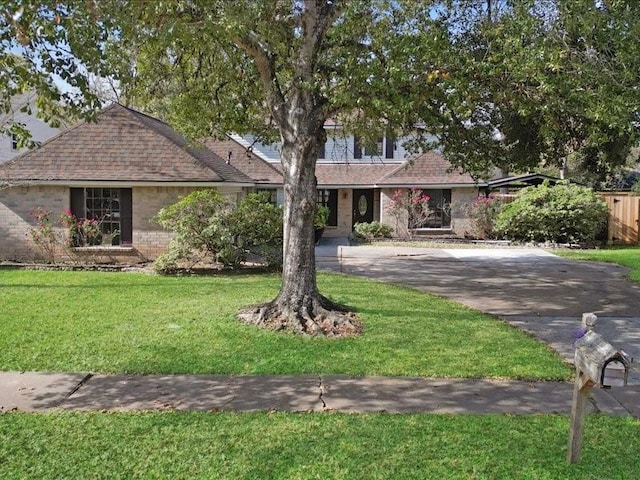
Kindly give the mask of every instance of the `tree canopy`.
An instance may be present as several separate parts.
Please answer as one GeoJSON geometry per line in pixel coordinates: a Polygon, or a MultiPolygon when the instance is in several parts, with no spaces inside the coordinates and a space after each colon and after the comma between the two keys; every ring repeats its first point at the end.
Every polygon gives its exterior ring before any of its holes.
{"type": "Polygon", "coordinates": [[[423,137],[415,137],[417,147],[438,144],[450,161],[479,176],[495,165],[509,171],[529,170],[540,164],[557,167],[569,162],[574,169],[602,178],[624,162],[638,139],[637,124],[640,10],[637,2],[617,0],[438,0],[423,2],[381,0],[300,2],[285,0],[227,2],[223,0],[131,2],[119,0],[33,1],[7,0],[0,15],[0,64],[2,68],[0,112],[9,113],[11,96],[26,90],[36,90],[42,117],[55,121],[53,102],[60,101],[75,114],[95,112],[101,105],[90,75],[118,79],[122,101],[155,113],[191,137],[221,135],[231,130],[277,140],[279,135],[267,100],[291,93],[290,85],[300,80],[300,64],[308,62],[306,84],[323,102],[324,117],[341,117],[341,122],[364,135],[377,136],[387,128],[402,133],[423,125],[423,137]],[[308,7],[329,9],[325,24],[317,33],[323,37],[314,51],[301,52],[304,12],[308,7]]]}
{"type": "Polygon", "coordinates": [[[433,125],[447,158],[455,164],[480,174],[489,167],[496,166],[508,171],[527,171],[541,166],[562,167],[568,164],[572,173],[589,182],[603,181],[619,166],[624,165],[638,141],[638,78],[640,55],[637,39],[640,32],[639,5],[632,1],[548,0],[543,2],[519,1],[494,3],[493,16],[486,10],[478,11],[478,4],[491,5],[491,2],[454,2],[442,14],[450,24],[448,62],[443,63],[441,84],[442,102],[421,105],[443,117],[433,125]]]}

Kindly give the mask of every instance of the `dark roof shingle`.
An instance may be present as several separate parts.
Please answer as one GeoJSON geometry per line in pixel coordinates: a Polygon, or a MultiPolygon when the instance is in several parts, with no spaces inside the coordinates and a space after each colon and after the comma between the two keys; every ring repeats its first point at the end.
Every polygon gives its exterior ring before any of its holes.
{"type": "Polygon", "coordinates": [[[0,178],[9,181],[97,181],[164,182],[227,182],[252,183],[250,178],[231,166],[210,150],[193,148],[167,124],[158,120],[115,103],[100,113],[95,123],[82,122],[47,141],[38,148],[25,153],[0,166],[0,178]]]}
{"type": "Polygon", "coordinates": [[[252,178],[257,183],[262,184],[283,185],[283,177],[277,165],[264,160],[233,139],[219,140],[210,139],[205,142],[207,147],[221,158],[229,161],[230,165],[252,178]]]}
{"type": "Polygon", "coordinates": [[[434,151],[430,151],[418,155],[398,166],[391,172],[379,179],[378,185],[383,186],[387,185],[400,186],[405,185],[409,186],[413,185],[417,186],[424,185],[476,185],[475,181],[470,175],[452,167],[450,163],[440,154],[434,151]]]}

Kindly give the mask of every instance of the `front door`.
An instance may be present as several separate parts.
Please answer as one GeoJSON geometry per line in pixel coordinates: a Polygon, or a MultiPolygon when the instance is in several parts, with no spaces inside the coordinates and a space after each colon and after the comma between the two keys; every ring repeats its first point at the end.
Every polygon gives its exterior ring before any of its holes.
{"type": "Polygon", "coordinates": [[[352,228],[357,223],[369,223],[373,221],[374,215],[374,189],[353,189],[352,228]]]}

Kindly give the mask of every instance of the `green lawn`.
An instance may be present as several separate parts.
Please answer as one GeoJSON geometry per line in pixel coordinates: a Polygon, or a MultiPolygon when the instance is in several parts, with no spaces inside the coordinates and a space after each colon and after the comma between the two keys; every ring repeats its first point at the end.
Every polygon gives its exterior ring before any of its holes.
{"type": "Polygon", "coordinates": [[[628,267],[630,269],[629,278],[634,281],[640,283],[640,247],[609,247],[609,248],[594,250],[562,250],[557,252],[564,257],[575,259],[593,261],[609,262],[628,267]]]}
{"type": "Polygon", "coordinates": [[[257,413],[253,414],[168,412],[124,414],[98,413],[0,414],[0,478],[16,480],[77,479],[302,479],[521,479],[544,480],[573,479],[640,479],[640,463],[636,457],[640,447],[640,421],[628,418],[588,415],[585,425],[581,463],[573,466],[566,463],[569,424],[567,416],[549,415],[508,416],[486,415],[370,415],[257,413]]]}
{"type": "Polygon", "coordinates": [[[335,300],[355,307],[364,320],[365,334],[360,338],[340,339],[305,338],[265,331],[238,322],[234,316],[239,307],[271,299],[277,292],[279,281],[276,275],[218,275],[203,277],[163,277],[136,273],[58,272],[0,270],[0,370],[120,373],[311,374],[377,375],[535,379],[568,379],[572,372],[553,351],[503,322],[447,300],[408,289],[341,275],[320,274],[318,279],[321,290],[335,300]]]}

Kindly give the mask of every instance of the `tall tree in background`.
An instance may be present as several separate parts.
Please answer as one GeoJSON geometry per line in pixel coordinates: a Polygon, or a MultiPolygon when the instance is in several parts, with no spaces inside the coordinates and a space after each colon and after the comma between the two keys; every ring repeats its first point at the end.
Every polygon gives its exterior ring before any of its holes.
{"type": "Polygon", "coordinates": [[[442,70],[439,81],[440,101],[420,105],[425,117],[440,116],[439,120],[431,123],[447,158],[453,163],[482,176],[493,166],[509,171],[528,171],[543,166],[557,168],[569,165],[570,175],[578,175],[578,179],[599,186],[609,178],[614,169],[626,163],[638,142],[639,65],[640,3],[629,1],[562,0],[527,1],[458,0],[444,3],[438,11],[449,27],[450,49],[440,63],[442,70]]]}

